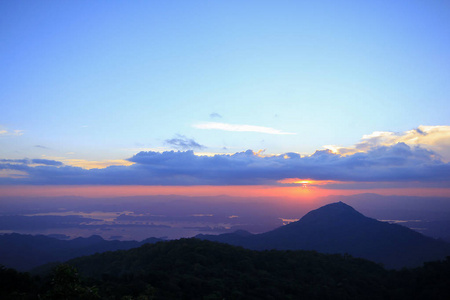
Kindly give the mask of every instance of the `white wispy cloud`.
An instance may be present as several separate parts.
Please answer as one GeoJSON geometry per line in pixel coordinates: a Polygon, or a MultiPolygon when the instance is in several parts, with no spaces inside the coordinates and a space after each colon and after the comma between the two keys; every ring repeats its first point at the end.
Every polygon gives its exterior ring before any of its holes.
{"type": "Polygon", "coordinates": [[[284,132],[284,131],[268,127],[240,124],[231,124],[215,122],[207,122],[203,123],[193,124],[193,128],[204,129],[211,129],[228,131],[239,132],[255,132],[268,134],[285,135],[292,135],[297,133],[284,132]]]}

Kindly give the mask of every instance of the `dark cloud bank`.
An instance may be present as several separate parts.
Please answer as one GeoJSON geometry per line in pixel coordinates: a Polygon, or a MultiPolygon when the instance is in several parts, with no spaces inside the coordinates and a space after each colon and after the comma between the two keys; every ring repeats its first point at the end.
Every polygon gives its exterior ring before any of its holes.
{"type": "Polygon", "coordinates": [[[176,137],[171,139],[165,140],[165,143],[179,150],[198,149],[198,150],[207,148],[205,146],[198,143],[194,140],[190,139],[183,135],[177,135],[176,137]]]}
{"type": "MultiPolygon", "coordinates": [[[[35,164],[41,165],[56,166],[62,166],[63,164],[62,162],[53,160],[43,159],[0,159],[0,164],[20,164],[26,165],[35,164]]],[[[2,170],[1,165],[0,165],[0,170],[1,168],[2,170]]]]}
{"type": "Polygon", "coordinates": [[[40,166],[30,166],[28,160],[25,162],[4,160],[0,162],[0,169],[21,170],[29,175],[25,178],[0,178],[0,184],[65,184],[144,185],[239,185],[280,184],[276,181],[287,178],[307,178],[317,180],[331,180],[360,183],[364,182],[409,184],[415,186],[429,186],[450,187],[450,164],[437,159],[434,153],[419,147],[411,147],[402,143],[391,146],[376,147],[367,152],[344,156],[334,154],[328,150],[318,151],[311,156],[303,157],[295,153],[286,153],[278,156],[262,157],[250,150],[229,155],[196,156],[193,151],[140,152],[127,160],[136,164],[129,166],[111,166],[107,168],[86,170],[78,167],[60,166],[60,162],[39,160],[40,166]]]}

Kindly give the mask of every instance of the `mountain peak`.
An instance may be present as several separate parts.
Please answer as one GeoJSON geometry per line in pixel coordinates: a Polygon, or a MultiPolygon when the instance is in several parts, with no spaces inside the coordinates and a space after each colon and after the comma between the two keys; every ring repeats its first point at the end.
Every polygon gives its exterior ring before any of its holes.
{"type": "Polygon", "coordinates": [[[337,202],[331,203],[323,206],[320,208],[330,207],[334,207],[349,208],[353,209],[352,207],[348,205],[341,201],[339,201],[337,202]]]}
{"type": "Polygon", "coordinates": [[[302,223],[308,222],[306,223],[315,222],[322,222],[326,221],[326,223],[333,221],[338,221],[346,220],[346,221],[364,218],[367,218],[357,211],[352,207],[340,201],[338,202],[329,204],[321,207],[308,213],[302,218],[298,221],[302,223]]]}

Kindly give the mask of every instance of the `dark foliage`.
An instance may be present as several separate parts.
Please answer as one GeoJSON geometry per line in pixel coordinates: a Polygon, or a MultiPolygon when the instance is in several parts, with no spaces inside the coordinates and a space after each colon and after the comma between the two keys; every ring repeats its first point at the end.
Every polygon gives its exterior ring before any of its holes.
{"type": "Polygon", "coordinates": [[[450,299],[450,258],[444,261],[428,263],[419,268],[396,271],[388,271],[379,265],[363,259],[354,258],[348,255],[331,254],[321,254],[314,251],[282,251],[276,250],[256,251],[219,243],[194,239],[182,239],[173,241],[161,242],[152,245],[148,244],[135,249],[101,253],[86,257],[77,258],[55,268],[49,276],[42,279],[8,269],[2,268],[0,273],[2,285],[0,291],[1,299],[39,299],[59,299],[189,299],[450,299]]]}
{"type": "Polygon", "coordinates": [[[35,297],[38,293],[39,278],[33,278],[27,273],[20,273],[15,270],[10,268],[6,268],[0,265],[0,299],[35,299],[35,297]]]}
{"type": "Polygon", "coordinates": [[[48,282],[44,293],[42,298],[46,300],[75,300],[80,299],[89,300],[100,299],[98,292],[96,287],[89,287],[83,284],[78,274],[76,269],[69,265],[63,264],[54,268],[50,278],[50,282],[48,282]]]}
{"type": "Polygon", "coordinates": [[[300,296],[310,299],[380,299],[386,294],[382,277],[387,273],[382,267],[371,262],[339,255],[327,255],[305,251],[254,251],[218,243],[193,239],[183,239],[175,241],[158,243],[154,245],[146,245],[136,249],[98,254],[90,257],[74,259],[68,263],[77,267],[84,276],[97,280],[105,297],[115,295],[116,299],[126,295],[137,297],[150,287],[154,292],[152,296],[156,299],[261,299],[296,299],[300,296]]]}

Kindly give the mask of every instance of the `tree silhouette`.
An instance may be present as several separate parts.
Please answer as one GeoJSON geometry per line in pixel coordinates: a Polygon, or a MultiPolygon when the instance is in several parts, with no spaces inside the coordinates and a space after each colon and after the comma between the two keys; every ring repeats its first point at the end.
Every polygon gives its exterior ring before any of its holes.
{"type": "Polygon", "coordinates": [[[66,264],[61,264],[54,268],[52,272],[51,287],[49,291],[45,294],[44,299],[66,300],[87,299],[85,300],[96,299],[100,299],[97,289],[94,287],[88,287],[84,286],[80,279],[76,268],[66,264]]]}

